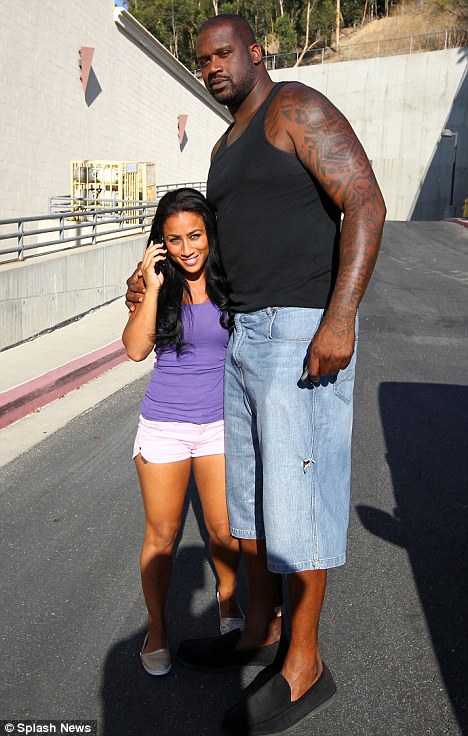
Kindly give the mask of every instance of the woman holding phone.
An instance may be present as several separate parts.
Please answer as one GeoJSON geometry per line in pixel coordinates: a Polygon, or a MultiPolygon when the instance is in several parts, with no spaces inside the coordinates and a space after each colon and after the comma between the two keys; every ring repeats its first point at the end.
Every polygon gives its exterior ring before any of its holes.
{"type": "Polygon", "coordinates": [[[224,358],[229,335],[228,295],[217,247],[215,218],[206,200],[199,191],[187,188],[169,192],[160,199],[141,266],[146,290],[138,310],[131,313],[122,338],[130,359],[140,361],[155,349],[156,361],[143,401],[133,454],[140,483],[146,520],[146,528],[140,559],[142,586],[148,612],[148,631],[140,654],[143,666],[151,675],[163,675],[170,671],[171,663],[166,630],[165,605],[172,569],[172,551],[180,523],[185,495],[191,471],[194,475],[210,540],[209,547],[218,580],[217,594],[222,634],[244,626],[244,619],[235,595],[235,585],[240,553],[238,541],[230,535],[225,492],[223,403],[224,358]]]}

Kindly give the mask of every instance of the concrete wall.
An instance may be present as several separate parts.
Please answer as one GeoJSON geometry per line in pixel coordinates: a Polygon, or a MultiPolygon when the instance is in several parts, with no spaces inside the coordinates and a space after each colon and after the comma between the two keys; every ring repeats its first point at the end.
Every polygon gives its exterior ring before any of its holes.
{"type": "Polygon", "coordinates": [[[316,88],[328,97],[348,118],[365,148],[382,189],[388,209],[388,220],[436,220],[444,217],[444,208],[449,202],[453,155],[453,139],[439,137],[445,127],[459,132],[459,139],[454,199],[458,215],[462,214],[463,200],[468,197],[468,111],[467,48],[448,50],[279,70],[271,73],[274,80],[297,80],[316,88]]]}
{"type": "MultiPolygon", "coordinates": [[[[211,147],[225,128],[230,116],[212,100],[202,85],[125,11],[113,7],[113,0],[23,0],[16,2],[0,0],[0,79],[2,86],[0,110],[0,217],[46,213],[48,195],[69,193],[70,159],[155,160],[158,184],[206,179],[211,147]],[[92,73],[85,96],[79,76],[78,50],[81,46],[95,47],[92,73]],[[182,151],[177,137],[177,115],[188,114],[187,142],[182,151]]],[[[439,136],[444,126],[460,132],[455,196],[459,215],[468,190],[468,86],[466,72],[467,48],[283,70],[271,73],[274,79],[297,79],[322,91],[346,114],[364,144],[384,193],[391,219],[439,219],[449,200],[454,141],[439,136]]],[[[141,254],[145,237],[80,248],[0,266],[0,321],[2,325],[0,349],[29,338],[117,297],[124,289],[123,283],[141,254]]]]}
{"type": "Polygon", "coordinates": [[[157,183],[174,183],[206,180],[211,148],[228,124],[229,117],[225,109],[217,105],[198,81],[122,8],[114,8],[113,0],[0,0],[0,81],[1,85],[0,122],[0,218],[46,213],[49,195],[70,194],[70,161],[74,159],[101,159],[157,162],[157,183]],[[83,46],[95,48],[91,74],[86,96],[81,86],[78,49],[83,46]],[[187,114],[187,143],[181,152],[176,121],[179,114],[187,114]]]}
{"type": "Polygon", "coordinates": [[[28,339],[44,331],[77,317],[122,295],[125,291],[125,280],[131,274],[140,259],[146,243],[147,236],[139,236],[134,238],[122,239],[92,246],[84,246],[63,252],[3,265],[0,269],[0,323],[2,327],[0,334],[0,350],[28,339]]]}
{"type": "MultiPolygon", "coordinates": [[[[46,212],[49,195],[70,193],[70,160],[75,159],[99,159],[156,161],[158,183],[206,180],[210,150],[230,119],[225,109],[217,105],[199,82],[123,9],[113,7],[113,0],[20,0],[0,0],[0,77],[2,88],[0,111],[0,218],[46,212]],[[77,51],[82,45],[96,48],[86,96],[81,85],[77,51]],[[188,114],[187,143],[181,151],[177,134],[177,115],[188,114]]],[[[468,136],[462,132],[468,128],[466,62],[467,48],[289,69],[272,72],[273,79],[297,79],[322,91],[346,114],[364,144],[383,189],[391,219],[441,219],[450,194],[453,140],[438,137],[444,127],[460,131],[455,199],[459,215],[468,190],[468,136]]]]}

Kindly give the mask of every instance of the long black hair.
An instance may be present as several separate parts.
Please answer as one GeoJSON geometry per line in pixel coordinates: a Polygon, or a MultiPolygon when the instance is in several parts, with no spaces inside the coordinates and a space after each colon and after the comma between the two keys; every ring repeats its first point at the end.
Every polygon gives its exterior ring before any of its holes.
{"type": "MultiPolygon", "coordinates": [[[[210,301],[220,309],[220,324],[228,330],[231,326],[229,311],[228,287],[220,259],[216,229],[216,218],[206,199],[198,190],[190,188],[181,188],[166,193],[159,202],[148,239],[148,243],[162,243],[164,224],[170,216],[184,212],[191,212],[201,216],[204,222],[209,246],[209,251],[204,268],[206,283],[206,291],[210,301]]],[[[182,301],[193,302],[189,285],[186,280],[182,269],[168,254],[165,262],[164,281],[159,293],[156,325],[155,329],[156,349],[158,353],[170,348],[175,350],[179,356],[185,346],[182,319],[182,301]]]]}

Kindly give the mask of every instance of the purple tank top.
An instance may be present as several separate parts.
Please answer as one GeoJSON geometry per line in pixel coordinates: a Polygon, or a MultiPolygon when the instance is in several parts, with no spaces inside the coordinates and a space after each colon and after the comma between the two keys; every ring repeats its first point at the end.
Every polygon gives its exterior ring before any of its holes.
{"type": "Polygon", "coordinates": [[[229,335],[227,330],[220,325],[220,313],[217,307],[210,302],[182,306],[182,316],[184,335],[184,342],[189,343],[178,357],[175,350],[166,350],[158,357],[141,405],[141,414],[146,419],[154,421],[171,421],[203,424],[217,421],[223,418],[223,381],[225,356],[229,335]]]}

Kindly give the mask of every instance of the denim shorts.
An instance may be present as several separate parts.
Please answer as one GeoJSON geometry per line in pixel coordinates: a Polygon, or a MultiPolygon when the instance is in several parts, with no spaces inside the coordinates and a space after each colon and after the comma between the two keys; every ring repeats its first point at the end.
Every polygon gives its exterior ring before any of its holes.
{"type": "Polygon", "coordinates": [[[270,307],[256,312],[236,315],[234,330],[227,349],[224,392],[225,412],[225,436],[228,508],[232,536],[248,539],[265,538],[269,570],[278,573],[291,573],[306,570],[331,568],[345,563],[350,489],[353,394],[356,352],[347,368],[314,384],[299,381],[307,360],[309,345],[323,317],[322,309],[270,307]]]}

